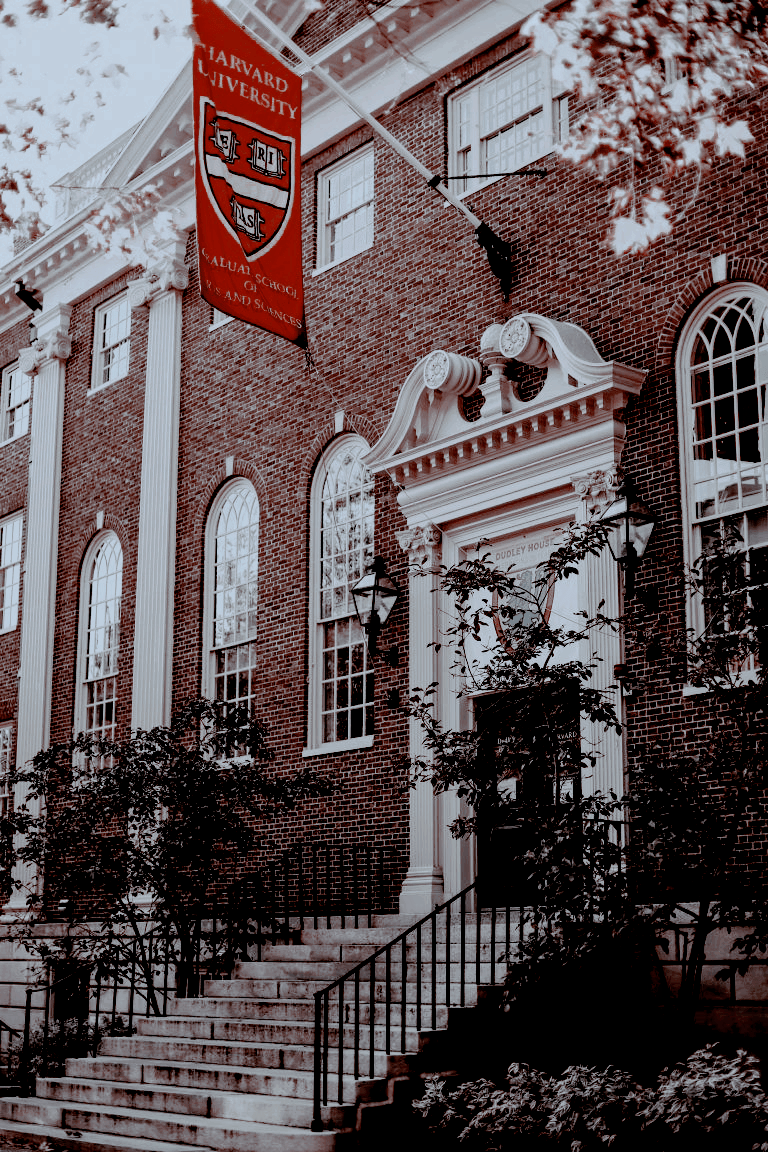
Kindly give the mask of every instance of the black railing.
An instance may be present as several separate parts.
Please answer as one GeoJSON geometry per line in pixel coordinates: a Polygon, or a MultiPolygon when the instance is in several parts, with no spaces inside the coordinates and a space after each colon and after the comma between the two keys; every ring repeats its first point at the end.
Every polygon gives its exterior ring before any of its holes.
{"type": "MultiPolygon", "coordinates": [[[[300,844],[285,852],[262,872],[247,875],[229,887],[221,901],[212,903],[189,920],[186,932],[149,921],[129,925],[105,938],[97,934],[90,959],[45,959],[42,980],[26,989],[25,1022],[18,1062],[19,1074],[30,1089],[33,1046],[36,1070],[47,1076],[52,1047],[96,1052],[101,1033],[133,1032],[136,1017],[166,1016],[170,997],[197,997],[203,994],[205,980],[229,978],[237,961],[261,960],[265,943],[295,943],[303,927],[372,925],[373,914],[392,909],[397,878],[393,865],[397,860],[386,847],[335,844],[300,844]],[[33,1038],[33,1022],[39,1031],[33,1038]]],[[[81,952],[88,952],[89,940],[85,934],[71,938],[81,952]]],[[[6,1026],[0,1020],[0,1052],[6,1026]]]]}
{"type": "Polygon", "coordinates": [[[510,956],[524,927],[520,909],[511,908],[480,910],[475,899],[478,882],[474,882],[380,948],[325,988],[315,993],[313,1131],[322,1131],[322,1107],[328,1104],[330,1065],[335,1062],[339,1104],[343,1103],[343,1076],[374,1078],[377,1028],[386,1054],[406,1051],[409,1011],[417,1033],[424,1026],[437,1029],[438,1007],[466,1006],[468,985],[495,984],[497,971],[506,973],[506,957],[510,956]],[[339,1006],[335,1042],[330,1024],[332,1001],[339,1006]],[[444,939],[437,940],[441,926],[444,939]],[[452,947],[457,951],[456,961],[452,957],[452,947]],[[400,998],[396,998],[398,977],[400,998]]]}

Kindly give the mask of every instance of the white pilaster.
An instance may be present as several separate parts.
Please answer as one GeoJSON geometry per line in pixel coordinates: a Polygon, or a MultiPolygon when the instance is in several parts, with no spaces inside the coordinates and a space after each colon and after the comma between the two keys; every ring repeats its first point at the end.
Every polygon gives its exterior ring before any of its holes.
{"type": "MultiPolygon", "coordinates": [[[[595,749],[598,753],[591,780],[583,780],[585,794],[613,791],[619,798],[624,792],[624,751],[623,736],[612,729],[605,731],[602,725],[594,724],[582,719],[582,739],[585,750],[595,749]]],[[[618,566],[607,547],[596,556],[588,555],[582,563],[580,578],[583,582],[581,608],[592,615],[599,609],[607,618],[616,619],[621,611],[618,566]]],[[[606,627],[597,631],[585,644],[582,658],[586,663],[595,655],[599,661],[589,686],[604,690],[616,709],[617,717],[621,720],[621,700],[613,669],[622,662],[622,645],[621,634],[606,627]]],[[[573,485],[581,500],[580,514],[582,521],[588,520],[613,499],[621,478],[619,470],[590,472],[587,476],[574,478],[573,485]]]]}
{"type": "Polygon", "coordinates": [[[181,294],[188,284],[188,271],[183,262],[183,244],[178,244],[163,263],[151,268],[149,275],[128,286],[131,308],[149,306],[149,322],[143,432],[138,545],[131,727],[133,731],[168,724],[170,719],[175,568],[182,304],[181,294]]]}
{"type": "MultiPolygon", "coordinates": [[[[401,548],[408,553],[411,566],[409,581],[409,684],[411,692],[417,688],[425,689],[438,680],[438,660],[434,645],[438,638],[438,567],[440,560],[440,531],[432,525],[399,533],[398,538],[401,548]]],[[[435,796],[431,784],[423,782],[410,792],[410,864],[400,895],[400,912],[404,915],[423,915],[443,900],[443,877],[440,855],[441,836],[439,799],[435,796]]],[[[411,757],[427,757],[421,726],[416,719],[410,718],[409,751],[411,757]]],[[[439,702],[435,697],[435,710],[439,702]]]]}
{"type": "MultiPolygon", "coordinates": [[[[69,331],[70,305],[60,304],[42,314],[36,322],[37,338],[33,345],[21,350],[19,360],[22,371],[35,376],[29,449],[29,466],[24,563],[17,731],[17,764],[24,765],[39,751],[48,746],[50,737],[53,651],[56,593],[62,444],[66,362],[71,350],[69,331]]],[[[24,887],[13,891],[5,912],[15,916],[26,909],[26,897],[37,890],[38,878],[33,866],[15,865],[14,879],[24,887]]],[[[17,807],[26,801],[26,790],[18,786],[14,800],[17,807]]],[[[31,801],[35,814],[39,813],[40,801],[31,801]]]]}

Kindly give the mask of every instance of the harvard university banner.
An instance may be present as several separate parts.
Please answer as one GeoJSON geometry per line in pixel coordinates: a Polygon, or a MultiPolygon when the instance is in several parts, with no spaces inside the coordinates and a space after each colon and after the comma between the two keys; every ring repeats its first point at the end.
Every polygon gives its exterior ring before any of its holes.
{"type": "Polygon", "coordinates": [[[211,0],[191,0],[196,40],[194,56],[197,242],[202,297],[217,309],[299,344],[305,344],[301,254],[300,171],[301,80],[283,62],[256,42],[211,0]]]}

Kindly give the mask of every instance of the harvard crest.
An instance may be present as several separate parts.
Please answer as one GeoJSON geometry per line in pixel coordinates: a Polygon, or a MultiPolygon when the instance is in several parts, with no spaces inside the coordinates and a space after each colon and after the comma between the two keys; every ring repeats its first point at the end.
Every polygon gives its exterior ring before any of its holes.
{"type": "Polygon", "coordinates": [[[254,123],[219,112],[205,96],[201,101],[199,156],[204,185],[218,216],[240,244],[247,259],[256,259],[278,239],[288,219],[293,200],[294,140],[264,130],[254,123]]]}

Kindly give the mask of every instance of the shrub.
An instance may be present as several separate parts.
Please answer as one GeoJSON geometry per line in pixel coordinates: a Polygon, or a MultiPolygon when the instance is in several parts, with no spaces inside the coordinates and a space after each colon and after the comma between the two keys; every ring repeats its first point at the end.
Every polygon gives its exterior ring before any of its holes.
{"type": "Polygon", "coordinates": [[[661,1074],[656,1086],[642,1089],[628,1074],[611,1067],[603,1070],[573,1065],[558,1076],[549,1076],[522,1064],[511,1064],[505,1089],[487,1080],[466,1083],[451,1091],[437,1077],[428,1082],[424,1098],[414,1103],[431,1132],[441,1137],[440,1146],[453,1139],[475,1152],[519,1152],[549,1142],[555,1147],[577,1152],[604,1148],[647,1149],[660,1152],[689,1148],[726,1149],[730,1152],[768,1152],[768,1097],[761,1087],[759,1061],[742,1049],[729,1057],[710,1044],[661,1074]]]}

